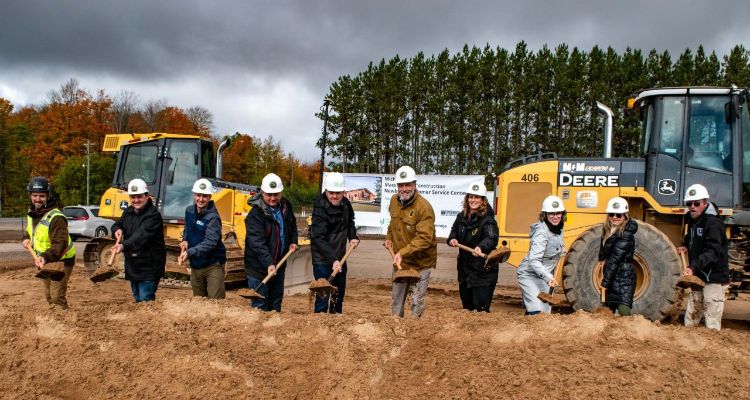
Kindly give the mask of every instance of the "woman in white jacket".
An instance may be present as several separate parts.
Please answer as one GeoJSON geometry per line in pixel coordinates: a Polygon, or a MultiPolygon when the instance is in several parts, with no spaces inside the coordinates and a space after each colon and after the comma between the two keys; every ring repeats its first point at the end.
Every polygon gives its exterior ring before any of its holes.
{"type": "Polygon", "coordinates": [[[542,312],[551,313],[551,306],[539,300],[536,296],[541,292],[547,292],[552,287],[557,286],[558,282],[554,279],[554,269],[559,259],[564,252],[564,247],[562,229],[563,230],[565,209],[562,200],[556,196],[549,196],[543,200],[539,221],[531,225],[529,253],[522,261],[517,270],[518,282],[522,292],[522,299],[526,311],[525,315],[535,315],[542,312]]]}

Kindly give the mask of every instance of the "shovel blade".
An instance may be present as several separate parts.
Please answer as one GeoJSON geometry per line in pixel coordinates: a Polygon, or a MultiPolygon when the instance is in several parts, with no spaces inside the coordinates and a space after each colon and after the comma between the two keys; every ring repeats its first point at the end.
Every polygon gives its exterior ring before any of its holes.
{"type": "Polygon", "coordinates": [[[92,282],[96,283],[104,281],[115,277],[120,273],[112,267],[101,267],[96,269],[90,278],[92,282]]]}
{"type": "Polygon", "coordinates": [[[264,296],[263,296],[255,290],[247,288],[243,288],[238,290],[237,294],[241,297],[248,299],[255,300],[259,300],[264,299],[264,296]]]}
{"type": "Polygon", "coordinates": [[[551,305],[561,305],[567,303],[566,299],[554,296],[554,295],[548,293],[542,292],[540,292],[537,296],[537,298],[551,305]]]}
{"type": "Polygon", "coordinates": [[[45,264],[34,276],[41,279],[49,279],[53,281],[60,281],[65,277],[64,265],[60,262],[45,264]]]}
{"type": "Polygon", "coordinates": [[[693,275],[687,275],[689,276],[684,276],[679,279],[676,285],[678,288],[687,289],[691,289],[697,291],[703,290],[705,283],[699,278],[693,275]]]}

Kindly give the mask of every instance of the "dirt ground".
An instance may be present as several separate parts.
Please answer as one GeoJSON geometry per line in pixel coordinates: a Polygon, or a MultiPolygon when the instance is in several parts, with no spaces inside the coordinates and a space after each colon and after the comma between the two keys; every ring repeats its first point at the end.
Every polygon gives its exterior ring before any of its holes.
{"type": "MultiPolygon", "coordinates": [[[[357,398],[384,399],[423,398],[749,398],[750,388],[750,332],[745,321],[726,321],[722,332],[653,323],[640,317],[602,317],[583,312],[524,317],[516,287],[498,288],[490,315],[462,311],[454,283],[431,283],[425,315],[421,319],[389,317],[390,280],[351,274],[343,315],[313,315],[308,295],[286,296],[281,313],[262,313],[249,308],[246,301],[230,291],[224,302],[193,298],[188,290],[159,288],[156,303],[133,304],[127,281],[112,280],[94,286],[82,268],[75,269],[68,294],[71,310],[50,309],[44,299],[42,285],[28,269],[0,270],[0,397],[11,399],[129,399],[276,398],[280,399],[357,398]]],[[[351,260],[351,269],[375,256],[363,251],[351,260]]],[[[7,266],[19,262],[5,259],[0,264],[7,266]]]]}

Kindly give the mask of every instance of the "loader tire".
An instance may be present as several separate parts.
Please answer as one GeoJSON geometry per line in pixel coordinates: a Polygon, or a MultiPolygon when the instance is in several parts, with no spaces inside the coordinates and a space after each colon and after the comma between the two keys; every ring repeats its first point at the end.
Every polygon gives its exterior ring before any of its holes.
{"type": "MultiPolygon", "coordinates": [[[[633,306],[633,314],[641,315],[651,320],[661,320],[669,316],[677,297],[675,285],[680,275],[680,265],[676,249],[665,235],[650,224],[638,221],[639,226],[636,235],[635,251],[633,264],[636,270],[637,280],[633,306]]],[[[575,309],[589,311],[601,305],[600,301],[602,270],[596,267],[603,224],[598,224],[587,231],[573,243],[568,253],[563,272],[563,282],[567,299],[575,309]]]]}

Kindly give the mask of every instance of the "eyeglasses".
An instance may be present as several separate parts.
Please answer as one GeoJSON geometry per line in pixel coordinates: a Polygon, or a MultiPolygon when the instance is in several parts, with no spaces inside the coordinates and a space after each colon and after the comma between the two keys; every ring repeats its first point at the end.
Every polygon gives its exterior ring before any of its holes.
{"type": "Polygon", "coordinates": [[[702,202],[700,201],[688,201],[684,204],[688,207],[698,207],[702,205],[702,202]]]}
{"type": "Polygon", "coordinates": [[[620,213],[608,213],[608,216],[612,218],[622,218],[624,214],[620,213]]]}
{"type": "Polygon", "coordinates": [[[561,216],[565,213],[563,212],[548,212],[547,214],[550,216],[561,216]]]}

